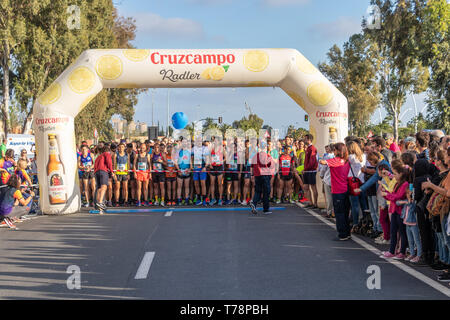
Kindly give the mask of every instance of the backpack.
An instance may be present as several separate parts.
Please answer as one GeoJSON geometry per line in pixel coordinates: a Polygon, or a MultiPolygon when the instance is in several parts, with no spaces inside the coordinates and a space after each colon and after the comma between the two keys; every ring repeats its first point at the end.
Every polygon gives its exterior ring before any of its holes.
{"type": "MultiPolygon", "coordinates": [[[[442,217],[449,212],[450,208],[450,198],[447,197],[436,192],[433,192],[428,202],[426,207],[429,212],[431,216],[440,216],[442,217]]],[[[442,189],[444,180],[444,178],[439,185],[442,189]]]]}

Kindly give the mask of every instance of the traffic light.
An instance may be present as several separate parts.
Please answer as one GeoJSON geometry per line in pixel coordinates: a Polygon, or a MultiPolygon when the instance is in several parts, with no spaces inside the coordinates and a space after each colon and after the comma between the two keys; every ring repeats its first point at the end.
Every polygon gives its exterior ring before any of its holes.
{"type": "Polygon", "coordinates": [[[218,117],[218,123],[221,124],[222,122],[222,117],[218,117]]]}
{"type": "Polygon", "coordinates": [[[307,116],[306,114],[304,119],[306,123],[307,121],[308,123],[309,118],[308,114],[307,116]]]}

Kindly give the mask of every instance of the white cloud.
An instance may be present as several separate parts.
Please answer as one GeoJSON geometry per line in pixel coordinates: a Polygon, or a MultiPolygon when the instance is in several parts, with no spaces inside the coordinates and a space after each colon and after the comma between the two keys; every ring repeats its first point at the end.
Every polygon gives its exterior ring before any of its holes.
{"type": "Polygon", "coordinates": [[[136,21],[137,31],[141,33],[142,32],[152,36],[162,38],[167,37],[189,39],[204,39],[206,36],[203,27],[199,22],[189,19],[175,17],[173,18],[165,18],[153,13],[139,13],[134,15],[136,21]]]}
{"type": "Polygon", "coordinates": [[[311,1],[309,0],[263,0],[263,3],[266,5],[275,7],[276,6],[281,6],[300,5],[304,5],[309,3],[311,1]]]}
{"type": "Polygon", "coordinates": [[[339,39],[351,36],[353,34],[358,33],[362,30],[361,25],[361,21],[357,19],[353,18],[345,17],[340,17],[336,20],[328,23],[322,23],[312,26],[309,30],[315,38],[334,39],[339,39]]]}

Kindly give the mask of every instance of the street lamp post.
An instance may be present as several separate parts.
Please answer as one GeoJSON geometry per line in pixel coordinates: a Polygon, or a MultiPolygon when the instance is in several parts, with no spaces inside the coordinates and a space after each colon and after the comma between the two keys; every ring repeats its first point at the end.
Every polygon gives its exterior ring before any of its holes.
{"type": "Polygon", "coordinates": [[[168,88],[167,95],[167,121],[166,136],[168,139],[169,135],[169,100],[170,92],[170,88],[168,88]]]}

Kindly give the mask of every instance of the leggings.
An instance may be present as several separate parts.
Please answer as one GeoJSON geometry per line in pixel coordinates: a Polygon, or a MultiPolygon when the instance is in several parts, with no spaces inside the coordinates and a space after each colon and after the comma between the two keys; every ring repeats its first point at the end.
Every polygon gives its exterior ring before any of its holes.
{"type": "Polygon", "coordinates": [[[391,234],[390,248],[390,252],[391,254],[395,254],[395,250],[397,243],[397,232],[399,233],[401,242],[401,246],[400,253],[405,254],[408,242],[406,231],[406,227],[403,222],[399,214],[395,213],[394,212],[391,216],[390,234],[391,234]]]}
{"type": "Polygon", "coordinates": [[[385,240],[390,240],[390,232],[391,228],[389,219],[388,208],[380,208],[380,217],[379,222],[381,225],[383,232],[384,241],[385,240]]]}

